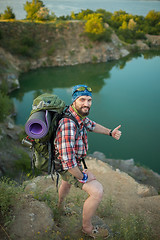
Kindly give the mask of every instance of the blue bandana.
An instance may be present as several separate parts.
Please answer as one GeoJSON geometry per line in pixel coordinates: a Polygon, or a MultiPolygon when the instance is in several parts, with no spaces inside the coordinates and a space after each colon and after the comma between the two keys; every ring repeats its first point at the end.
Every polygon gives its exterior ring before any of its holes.
{"type": "Polygon", "coordinates": [[[81,96],[88,96],[92,97],[92,92],[89,92],[87,89],[88,86],[84,85],[77,85],[73,87],[72,90],[72,103],[78,98],[81,96]],[[75,91],[80,87],[85,87],[85,90],[83,91],[75,91]]]}

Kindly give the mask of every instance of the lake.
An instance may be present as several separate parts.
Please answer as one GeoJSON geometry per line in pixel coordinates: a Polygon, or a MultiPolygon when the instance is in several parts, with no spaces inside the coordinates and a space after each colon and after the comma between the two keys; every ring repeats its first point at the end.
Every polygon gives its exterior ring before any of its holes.
{"type": "Polygon", "coordinates": [[[37,95],[47,91],[48,92],[56,94],[65,101],[68,106],[71,102],[71,90],[72,86],[80,83],[90,85],[93,90],[93,104],[90,115],[90,118],[103,125],[109,128],[113,128],[121,124],[122,136],[120,141],[117,141],[108,136],[100,135],[93,133],[89,133],[89,153],[96,151],[103,152],[107,158],[124,159],[124,160],[133,158],[135,162],[148,167],[159,173],[160,173],[160,142],[159,138],[160,134],[160,127],[159,129],[160,118],[160,54],[149,54],[145,53],[144,55],[130,56],[120,60],[106,63],[94,64],[88,64],[73,66],[63,67],[43,68],[20,75],[20,82],[21,88],[13,92],[11,95],[15,105],[17,113],[16,124],[24,125],[28,118],[30,112],[33,99],[37,95]]]}
{"type": "MultiPolygon", "coordinates": [[[[76,14],[82,10],[89,9],[95,10],[101,8],[113,13],[114,11],[123,10],[134,15],[141,15],[146,16],[147,13],[151,10],[160,11],[160,1],[137,0],[98,0],[100,1],[94,0],[43,0],[44,5],[51,11],[53,12],[58,16],[66,15],[70,15],[73,10],[76,14]]],[[[24,5],[26,2],[26,0],[0,0],[0,12],[4,12],[7,6],[13,7],[12,8],[16,16],[16,19],[24,19],[26,15],[26,13],[24,10],[24,5]]],[[[30,3],[33,0],[29,0],[30,3]]]]}

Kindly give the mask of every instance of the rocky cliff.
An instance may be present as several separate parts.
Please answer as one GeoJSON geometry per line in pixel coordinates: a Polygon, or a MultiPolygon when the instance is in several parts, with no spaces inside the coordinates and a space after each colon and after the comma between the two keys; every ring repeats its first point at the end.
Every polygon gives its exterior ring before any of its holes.
{"type": "Polygon", "coordinates": [[[160,36],[151,36],[147,35],[147,40],[143,41],[139,40],[136,44],[130,45],[120,41],[114,32],[112,33],[111,42],[94,42],[89,40],[84,34],[84,23],[79,21],[69,21],[65,23],[53,24],[55,23],[46,24],[23,22],[18,21],[16,22],[0,22],[1,39],[0,46],[0,85],[2,80],[7,82],[10,91],[19,86],[18,79],[19,73],[25,72],[29,70],[41,67],[62,66],[86,63],[105,62],[113,60],[117,60],[126,56],[135,49],[147,50],[151,47],[160,45],[160,36]],[[150,46],[149,48],[148,42],[150,42],[150,46]]]}

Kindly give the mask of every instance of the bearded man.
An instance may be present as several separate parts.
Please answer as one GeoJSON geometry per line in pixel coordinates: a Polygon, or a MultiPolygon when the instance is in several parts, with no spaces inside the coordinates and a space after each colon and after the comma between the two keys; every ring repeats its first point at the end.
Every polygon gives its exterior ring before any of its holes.
{"type": "Polygon", "coordinates": [[[119,129],[121,125],[112,130],[101,125],[91,120],[87,117],[89,113],[92,103],[92,89],[85,85],[75,85],[72,90],[72,103],[66,111],[75,118],[79,125],[78,130],[78,137],[77,134],[77,125],[73,119],[64,117],[60,120],[55,141],[55,147],[58,153],[58,159],[62,162],[63,171],[59,174],[61,174],[62,180],[59,190],[59,207],[61,207],[64,199],[69,192],[71,185],[73,185],[79,188],[88,193],[89,196],[84,203],[83,207],[82,226],[82,231],[86,234],[94,238],[101,237],[105,238],[109,236],[108,230],[101,228],[97,229],[92,224],[92,219],[98,206],[102,199],[103,193],[103,187],[101,183],[97,181],[95,176],[85,167],[83,168],[81,163],[87,154],[88,144],[87,131],[103,134],[111,136],[117,140],[119,140],[121,133],[119,129]]]}

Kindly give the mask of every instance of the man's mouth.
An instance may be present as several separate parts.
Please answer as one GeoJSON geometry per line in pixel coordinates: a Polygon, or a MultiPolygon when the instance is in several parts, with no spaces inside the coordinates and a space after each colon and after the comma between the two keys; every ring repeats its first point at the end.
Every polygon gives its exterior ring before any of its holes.
{"type": "Polygon", "coordinates": [[[91,108],[87,107],[82,107],[82,109],[90,111],[88,110],[91,108]]]}

